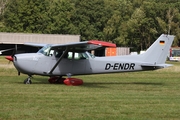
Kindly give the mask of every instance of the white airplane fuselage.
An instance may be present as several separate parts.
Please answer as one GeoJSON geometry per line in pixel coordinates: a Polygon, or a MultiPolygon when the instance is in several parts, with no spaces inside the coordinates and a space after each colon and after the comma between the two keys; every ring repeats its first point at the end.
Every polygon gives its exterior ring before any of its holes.
{"type": "MultiPolygon", "coordinates": [[[[63,58],[58,65],[50,75],[49,72],[56,63],[58,59],[54,56],[46,56],[40,53],[35,53],[29,54],[23,54],[15,55],[14,58],[14,65],[17,69],[20,72],[25,74],[32,75],[37,74],[35,75],[52,76],[63,76],[68,74],[69,73],[73,75],[77,75],[94,74],[107,73],[124,72],[128,72],[136,71],[145,70],[141,65],[143,61],[140,61],[136,60],[137,56],[135,54],[134,58],[133,55],[120,56],[106,57],[92,57],[88,54],[87,53],[88,57],[87,59],[71,59],[63,58]]],[[[155,69],[154,67],[150,67],[145,69],[150,70],[155,69]]]]}

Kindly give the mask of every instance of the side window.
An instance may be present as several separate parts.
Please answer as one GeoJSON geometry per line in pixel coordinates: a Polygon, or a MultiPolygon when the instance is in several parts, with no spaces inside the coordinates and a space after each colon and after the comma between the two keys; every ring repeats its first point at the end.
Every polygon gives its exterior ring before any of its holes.
{"type": "Polygon", "coordinates": [[[74,59],[78,60],[83,59],[88,59],[88,55],[85,53],[79,53],[75,52],[74,57],[74,59]]]}
{"type": "Polygon", "coordinates": [[[61,56],[65,50],[65,48],[61,47],[56,47],[58,48],[54,48],[50,51],[54,51],[51,53],[57,58],[61,57],[61,56]]]}
{"type": "Polygon", "coordinates": [[[73,59],[73,52],[68,52],[67,57],[65,58],[72,59],[73,59]]]}
{"type": "Polygon", "coordinates": [[[80,54],[75,52],[74,56],[74,60],[75,58],[76,60],[80,59],[80,54]]]}
{"type": "Polygon", "coordinates": [[[73,52],[69,52],[65,54],[64,57],[64,58],[69,59],[73,59],[73,52]]]}
{"type": "Polygon", "coordinates": [[[60,51],[55,51],[54,53],[55,57],[59,58],[62,54],[64,52],[60,51]]]}
{"type": "MultiPolygon", "coordinates": [[[[63,58],[69,59],[73,59],[77,60],[84,59],[88,59],[89,58],[87,54],[86,53],[85,51],[84,53],[78,52],[69,52],[63,56],[65,57],[63,58]]],[[[65,51],[58,51],[54,50],[54,52],[53,50],[51,54],[54,53],[55,57],[59,58],[63,53],[65,51]]]]}

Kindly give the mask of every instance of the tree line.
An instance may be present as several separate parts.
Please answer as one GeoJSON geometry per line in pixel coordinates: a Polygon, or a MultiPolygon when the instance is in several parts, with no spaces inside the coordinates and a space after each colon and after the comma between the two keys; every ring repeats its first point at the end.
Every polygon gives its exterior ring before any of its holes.
{"type": "Polygon", "coordinates": [[[174,41],[173,46],[180,46],[180,0],[51,0],[53,1],[47,0],[0,0],[0,32],[32,33],[53,34],[76,34],[81,35],[81,41],[95,39],[111,42],[116,44],[119,46],[126,46],[130,47],[134,50],[138,51],[147,49],[161,34],[171,34],[176,36],[174,41]]]}

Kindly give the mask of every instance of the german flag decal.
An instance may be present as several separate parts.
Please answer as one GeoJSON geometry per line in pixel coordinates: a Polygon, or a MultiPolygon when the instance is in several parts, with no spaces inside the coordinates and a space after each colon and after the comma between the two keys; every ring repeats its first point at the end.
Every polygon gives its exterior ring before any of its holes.
{"type": "Polygon", "coordinates": [[[166,42],[162,40],[158,43],[160,43],[160,45],[164,45],[165,43],[166,42]]]}

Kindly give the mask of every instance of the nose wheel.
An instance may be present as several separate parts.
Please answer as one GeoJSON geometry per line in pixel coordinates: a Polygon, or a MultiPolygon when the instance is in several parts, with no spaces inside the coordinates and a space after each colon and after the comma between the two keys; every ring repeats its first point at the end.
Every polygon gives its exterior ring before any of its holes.
{"type": "Polygon", "coordinates": [[[24,80],[24,84],[31,84],[32,83],[31,78],[32,77],[28,77],[28,78],[24,80]]]}

